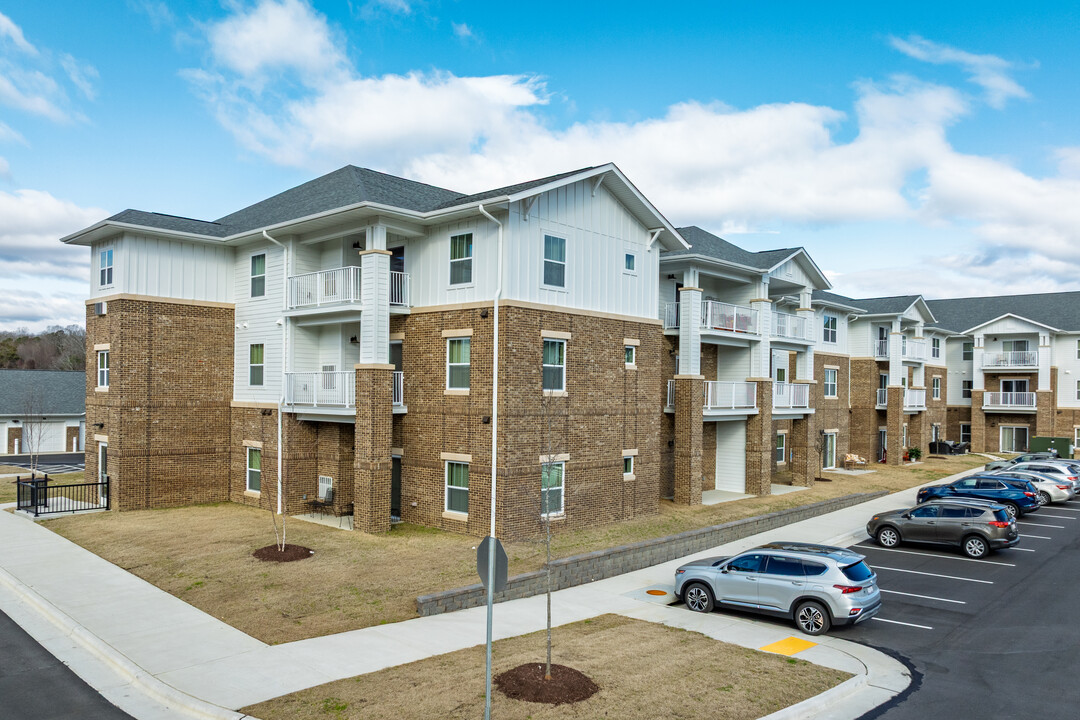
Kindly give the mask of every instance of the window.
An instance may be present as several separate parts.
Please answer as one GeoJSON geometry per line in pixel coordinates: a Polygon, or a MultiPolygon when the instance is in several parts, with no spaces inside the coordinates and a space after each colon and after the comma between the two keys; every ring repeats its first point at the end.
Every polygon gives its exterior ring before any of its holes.
{"type": "Polygon", "coordinates": [[[932,519],[938,516],[939,507],[932,505],[925,505],[909,512],[912,518],[932,519]]]}
{"type": "Polygon", "coordinates": [[[1076,397],[1079,401],[1080,399],[1080,380],[1078,380],[1076,384],[1076,397]]]}
{"type": "Polygon", "coordinates": [[[99,351],[97,354],[97,387],[105,388],[109,388],[109,351],[99,351]]]}
{"type": "Polygon", "coordinates": [[[824,315],[823,324],[824,329],[823,336],[823,341],[830,343],[837,343],[837,317],[832,315],[824,315]]]}
{"type": "Polygon", "coordinates": [[[779,367],[775,369],[775,382],[782,383],[786,382],[786,368],[779,367]]]}
{"type": "Polygon", "coordinates": [[[554,287],[565,287],[565,239],[549,235],[544,235],[544,255],[543,284],[554,287]]]}
{"type": "Polygon", "coordinates": [[[445,511],[468,514],[469,465],[467,463],[453,462],[448,461],[446,464],[445,511]]]}
{"type": "Polygon", "coordinates": [[[732,571],[752,573],[759,572],[762,568],[766,556],[759,554],[752,554],[736,557],[728,563],[728,569],[732,571]]]}
{"type": "Polygon", "coordinates": [[[628,346],[624,346],[625,364],[630,365],[636,365],[636,346],[626,345],[628,346]]]}
{"type": "Polygon", "coordinates": [[[628,273],[636,273],[636,256],[632,253],[626,253],[624,257],[624,271],[628,273]]]}
{"type": "Polygon", "coordinates": [[[932,380],[932,399],[940,399],[941,395],[941,377],[934,377],[932,380]]]}
{"type": "Polygon", "coordinates": [[[542,512],[543,516],[559,515],[563,513],[564,483],[564,462],[542,463],[542,512]]]}
{"type": "Polygon", "coordinates": [[[765,572],[768,574],[789,577],[802,577],[804,574],[802,562],[795,558],[775,555],[768,557],[767,565],[765,572]]]}
{"type": "Polygon", "coordinates": [[[1012,340],[1010,341],[1003,341],[1002,345],[1004,352],[1027,352],[1029,348],[1028,340],[1012,340]]]}
{"type": "Polygon", "coordinates": [[[634,458],[633,456],[624,456],[623,459],[624,476],[633,474],[634,458]]]}
{"type": "Polygon", "coordinates": [[[543,339],[543,362],[542,366],[543,378],[543,389],[547,391],[565,391],[565,340],[555,340],[543,339]]]}
{"type": "Polygon", "coordinates": [[[803,560],[802,562],[804,569],[804,574],[807,576],[814,576],[823,575],[828,569],[826,565],[819,563],[803,560]]]}
{"type": "Polygon", "coordinates": [[[263,297],[265,294],[266,254],[258,254],[251,257],[250,290],[250,298],[263,297]]]}
{"type": "Polygon", "coordinates": [[[261,488],[261,449],[248,447],[247,450],[247,473],[246,490],[254,492],[260,492],[261,488]]]}
{"type": "Polygon", "coordinates": [[[967,361],[973,361],[973,348],[974,346],[972,342],[964,342],[962,346],[962,360],[967,361]]]}
{"type": "Polygon", "coordinates": [[[1080,427],[1076,427],[1074,430],[1074,447],[1080,448],[1080,427]]]}
{"type": "Polygon", "coordinates": [[[451,236],[450,241],[450,285],[472,283],[473,236],[470,232],[462,235],[451,236]]]}
{"type": "Polygon", "coordinates": [[[775,452],[775,461],[779,464],[785,463],[786,459],[786,434],[779,433],[776,435],[775,452]]]}
{"type": "Polygon", "coordinates": [[[470,371],[471,365],[470,356],[471,338],[447,338],[447,389],[470,389],[470,371]]]}
{"type": "Polygon", "coordinates": [[[99,270],[100,274],[99,285],[102,287],[111,286],[113,283],[113,250],[110,248],[100,250],[99,257],[99,270]]]}
{"type": "Polygon", "coordinates": [[[1080,359],[1080,339],[1077,340],[1077,344],[1076,355],[1077,359],[1080,359]]]}
{"type": "Polygon", "coordinates": [[[971,439],[971,427],[970,423],[960,423],[960,443],[970,443],[971,439]]]}
{"type": "Polygon", "coordinates": [[[973,381],[969,380],[963,380],[961,384],[962,388],[962,398],[967,399],[971,399],[973,386],[973,381]]]}
{"type": "Polygon", "coordinates": [[[264,344],[251,344],[249,350],[249,386],[262,386],[264,377],[264,344]]]}
{"type": "Polygon", "coordinates": [[[825,397],[836,398],[838,393],[837,381],[838,371],[835,369],[824,369],[824,378],[823,389],[825,397]]]}
{"type": "Polygon", "coordinates": [[[937,359],[935,358],[940,358],[941,354],[941,345],[940,347],[941,340],[938,338],[931,338],[931,357],[937,359]]]}

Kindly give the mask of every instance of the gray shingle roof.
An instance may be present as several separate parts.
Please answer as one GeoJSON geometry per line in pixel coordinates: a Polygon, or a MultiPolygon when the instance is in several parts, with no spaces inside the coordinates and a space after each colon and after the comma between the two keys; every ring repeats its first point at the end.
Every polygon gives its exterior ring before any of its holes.
{"type": "Polygon", "coordinates": [[[1051,293],[930,300],[926,301],[937,320],[937,325],[956,332],[961,332],[1010,313],[1060,330],[1080,331],[1080,292],[1051,293]]]}
{"type": "Polygon", "coordinates": [[[433,209],[441,209],[474,202],[481,202],[488,199],[510,195],[537,187],[580,173],[593,169],[591,166],[538,179],[502,187],[467,196],[461,196],[441,204],[433,209]]]}
{"type": "Polygon", "coordinates": [[[25,412],[26,396],[36,394],[42,414],[80,415],[85,413],[86,381],[85,372],[37,370],[0,370],[0,415],[19,415],[25,412]]]}
{"type": "Polygon", "coordinates": [[[901,314],[919,299],[919,295],[892,296],[886,297],[856,299],[829,292],[815,290],[812,296],[813,300],[817,300],[850,306],[863,310],[869,314],[901,314]]]}
{"type": "Polygon", "coordinates": [[[107,220],[153,228],[220,237],[224,237],[229,234],[227,228],[220,223],[198,220],[163,214],[128,209],[112,216],[107,220]]]}
{"type": "Polygon", "coordinates": [[[664,258],[685,255],[703,255],[749,267],[765,270],[770,269],[797,252],[800,248],[787,248],[756,252],[750,252],[696,226],[677,228],[680,235],[691,245],[691,249],[672,251],[663,253],[664,258]]]}

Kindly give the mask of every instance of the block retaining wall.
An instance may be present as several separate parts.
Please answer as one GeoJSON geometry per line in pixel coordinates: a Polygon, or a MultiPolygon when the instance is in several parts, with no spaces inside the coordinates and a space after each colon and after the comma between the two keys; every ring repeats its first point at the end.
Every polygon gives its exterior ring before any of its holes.
{"type": "MultiPolygon", "coordinates": [[[[645,568],[760,533],[848,507],[886,495],[886,491],[854,494],[799,507],[635,543],[555,560],[551,563],[553,590],[563,589],[645,568]]],[[[486,592],[481,584],[463,587],[417,597],[417,611],[420,616],[434,615],[482,605],[486,603],[486,592]]],[[[534,596],[546,592],[546,571],[542,569],[509,578],[505,589],[494,596],[497,602],[534,596]]]]}

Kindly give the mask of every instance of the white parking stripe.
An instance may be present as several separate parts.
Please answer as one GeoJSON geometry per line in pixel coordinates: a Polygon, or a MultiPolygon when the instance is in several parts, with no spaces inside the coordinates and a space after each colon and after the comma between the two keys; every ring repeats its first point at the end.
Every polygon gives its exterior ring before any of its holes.
{"type": "Polygon", "coordinates": [[[1035,550],[1033,549],[1026,548],[1012,547],[1014,548],[1009,548],[1010,550],[1026,552],[1035,552],[1035,550]]]}
{"type": "Polygon", "coordinates": [[[1042,518],[1066,519],[1071,520],[1076,520],[1077,518],[1070,516],[1061,516],[1045,514],[1040,512],[1039,517],[1042,518]]]}
{"type": "Polygon", "coordinates": [[[1042,539],[1049,540],[1054,538],[1047,536],[1030,535],[1026,534],[1020,534],[1020,538],[1025,538],[1042,539]]]}
{"type": "Polygon", "coordinates": [[[896,568],[875,565],[874,570],[889,570],[903,573],[916,574],[935,577],[965,581],[983,584],[994,584],[994,582],[990,581],[952,576],[940,574],[896,568]]]}
{"type": "Polygon", "coordinates": [[[1040,527],[1047,527],[1060,529],[1064,529],[1065,526],[1061,526],[1050,524],[1035,523],[1028,521],[1017,521],[1017,524],[1022,524],[1035,526],[1040,527]]]}
{"type": "Polygon", "coordinates": [[[867,549],[873,549],[885,552],[891,552],[916,555],[919,556],[958,560],[979,563],[985,565],[997,565],[1011,567],[1016,567],[1011,563],[1007,563],[988,561],[956,556],[896,549],[890,549],[869,545],[857,545],[856,547],[867,549]]]}
{"type": "Polygon", "coordinates": [[[1056,511],[1061,511],[1080,512],[1080,508],[1061,507],[1062,503],[1055,503],[1051,508],[1056,511]]]}
{"type": "Polygon", "coordinates": [[[878,617],[875,617],[871,619],[892,624],[900,625],[917,628],[930,630],[934,629],[932,627],[910,623],[896,621],[878,617]]]}
{"type": "Polygon", "coordinates": [[[949,599],[902,592],[879,588],[879,592],[891,594],[932,600],[957,604],[966,604],[966,601],[961,601],[949,599]]]}

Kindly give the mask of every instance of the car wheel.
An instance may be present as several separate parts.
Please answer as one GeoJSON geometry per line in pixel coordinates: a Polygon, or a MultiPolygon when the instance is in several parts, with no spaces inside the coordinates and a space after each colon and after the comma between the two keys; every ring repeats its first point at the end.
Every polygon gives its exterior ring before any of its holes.
{"type": "Polygon", "coordinates": [[[831,628],[831,621],[827,611],[820,603],[813,601],[805,601],[798,606],[795,613],[795,621],[797,626],[803,633],[816,636],[826,633],[831,628]]]}
{"type": "Polygon", "coordinates": [[[685,603],[688,608],[696,612],[708,613],[714,609],[714,600],[711,592],[705,585],[698,583],[693,583],[683,590],[683,598],[685,603]]]}
{"type": "Polygon", "coordinates": [[[1010,502],[1005,502],[1007,503],[1003,503],[1006,511],[1010,518],[1016,518],[1020,515],[1018,507],[1015,504],[1010,502]]]}
{"type": "Polygon", "coordinates": [[[1051,503],[1051,498],[1049,494],[1045,491],[1039,491],[1039,495],[1041,503],[1045,505],[1051,503]]]}
{"type": "Polygon", "coordinates": [[[878,530],[876,537],[878,544],[887,548],[892,548],[899,544],[900,538],[898,531],[894,528],[889,526],[885,526],[878,530]]]}
{"type": "Polygon", "coordinates": [[[963,541],[963,551],[969,558],[976,559],[980,559],[989,554],[990,548],[986,540],[979,536],[975,535],[967,536],[963,541]]]}

